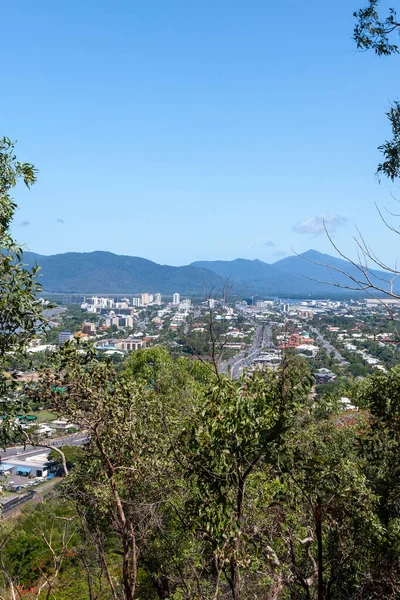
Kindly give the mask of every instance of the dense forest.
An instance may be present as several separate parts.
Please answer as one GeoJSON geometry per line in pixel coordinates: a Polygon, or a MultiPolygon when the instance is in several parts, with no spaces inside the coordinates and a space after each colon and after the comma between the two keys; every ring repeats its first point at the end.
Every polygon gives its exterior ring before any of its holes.
{"type": "Polygon", "coordinates": [[[174,359],[161,347],[133,352],[121,373],[110,364],[98,361],[89,348],[86,353],[68,344],[60,350],[52,367],[44,372],[40,384],[24,390],[29,399],[44,398],[51,408],[86,430],[90,441],[79,449],[66,450],[59,463],[65,477],[46,503],[34,506],[14,523],[6,521],[2,528],[1,559],[3,596],[12,589],[28,598],[227,598],[396,598],[400,595],[399,553],[400,367],[353,384],[350,395],[361,410],[345,413],[333,397],[313,402],[310,395],[313,381],[303,360],[288,355],[277,372],[267,371],[236,381],[217,375],[208,364],[185,358],[174,359]]]}

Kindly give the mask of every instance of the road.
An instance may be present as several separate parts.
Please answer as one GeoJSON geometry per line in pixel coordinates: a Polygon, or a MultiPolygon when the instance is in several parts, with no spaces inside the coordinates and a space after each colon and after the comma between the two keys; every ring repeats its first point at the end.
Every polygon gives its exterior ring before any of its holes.
{"type": "MultiPolygon", "coordinates": [[[[243,351],[221,365],[221,372],[228,372],[230,366],[233,370],[233,368],[236,363],[246,360],[245,353],[247,352],[243,351]]],[[[257,325],[253,339],[252,345],[248,353],[254,353],[255,350],[260,347],[261,343],[262,329],[262,325],[257,325]]]]}
{"type": "Polygon", "coordinates": [[[271,335],[272,329],[272,325],[277,324],[275,323],[267,323],[269,324],[265,324],[264,329],[262,345],[263,348],[268,348],[272,346],[271,335]]]}
{"type": "Polygon", "coordinates": [[[271,331],[272,323],[267,323],[263,326],[259,325],[256,330],[252,346],[247,356],[235,357],[231,363],[231,376],[233,380],[239,378],[244,368],[250,366],[254,359],[260,354],[262,350],[271,346],[271,331]]]}
{"type": "Polygon", "coordinates": [[[61,479],[58,477],[45,482],[39,486],[35,491],[36,492],[34,496],[25,502],[3,513],[1,517],[3,521],[11,519],[18,516],[22,510],[25,506],[35,504],[43,501],[44,498],[51,490],[61,479]]]}
{"type": "MultiPolygon", "coordinates": [[[[23,446],[22,445],[13,447],[5,450],[0,450],[0,459],[2,462],[23,459],[28,456],[35,456],[43,453],[47,449],[42,446],[37,446],[35,447],[31,445],[23,446]]],[[[81,433],[60,438],[46,440],[46,443],[54,447],[71,446],[78,446],[84,444],[88,439],[86,435],[81,433]]]]}
{"type": "Polygon", "coordinates": [[[309,329],[314,336],[316,341],[327,350],[328,354],[329,353],[333,352],[336,360],[342,364],[346,365],[350,364],[339,352],[320,332],[320,331],[315,328],[310,326],[309,329]]]}

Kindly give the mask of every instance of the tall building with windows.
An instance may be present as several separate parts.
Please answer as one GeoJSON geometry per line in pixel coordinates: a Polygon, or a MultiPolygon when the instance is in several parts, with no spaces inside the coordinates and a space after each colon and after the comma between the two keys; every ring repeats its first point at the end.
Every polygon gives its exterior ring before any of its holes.
{"type": "Polygon", "coordinates": [[[180,303],[180,294],[178,293],[174,293],[173,296],[173,304],[175,305],[179,305],[180,303]]]}
{"type": "Polygon", "coordinates": [[[141,306],[141,298],[139,297],[134,297],[132,300],[132,302],[133,306],[137,307],[141,306]]]}
{"type": "Polygon", "coordinates": [[[154,299],[155,304],[160,305],[161,305],[162,302],[161,295],[160,293],[156,293],[154,299]]]}
{"type": "Polygon", "coordinates": [[[133,328],[134,324],[134,320],[132,316],[125,315],[120,317],[119,316],[119,321],[118,325],[121,327],[126,327],[133,328]]]}
{"type": "Polygon", "coordinates": [[[96,326],[94,323],[90,322],[84,322],[82,325],[82,333],[89,335],[95,335],[96,333],[96,326]]]}
{"type": "Polygon", "coordinates": [[[150,300],[149,294],[147,293],[142,293],[141,296],[141,304],[144,306],[148,304],[149,304],[150,300]]]}

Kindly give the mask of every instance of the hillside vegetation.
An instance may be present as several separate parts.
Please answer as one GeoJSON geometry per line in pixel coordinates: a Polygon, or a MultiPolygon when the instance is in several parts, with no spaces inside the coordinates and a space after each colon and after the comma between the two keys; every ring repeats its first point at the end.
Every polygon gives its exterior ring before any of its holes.
{"type": "MultiPolygon", "coordinates": [[[[41,267],[39,280],[45,292],[88,294],[111,293],[138,293],[148,290],[156,290],[162,293],[171,294],[178,291],[184,294],[203,294],[208,290],[221,290],[227,281],[232,286],[234,292],[243,295],[255,294],[264,295],[294,295],[298,297],[312,295],[343,295],[352,291],[344,288],[355,286],[350,277],[356,277],[366,284],[366,279],[355,266],[344,260],[311,250],[299,256],[287,257],[273,264],[269,264],[258,260],[237,259],[233,261],[197,261],[188,266],[176,267],[158,264],[143,258],[117,255],[109,252],[69,253],[46,256],[25,252],[24,260],[31,268],[37,264],[41,267]],[[341,288],[333,287],[332,283],[341,288]]],[[[382,271],[370,270],[372,281],[381,283],[389,289],[389,282],[392,276],[382,271]]],[[[360,283],[356,289],[364,287],[360,283]]]]}
{"type": "Polygon", "coordinates": [[[0,555],[3,566],[0,582],[3,596],[13,589],[29,598],[46,598],[49,591],[54,598],[179,599],[317,598],[321,599],[398,598],[400,593],[399,551],[399,411],[400,368],[367,378],[351,389],[353,401],[360,407],[360,412],[344,413],[332,397],[313,402],[310,396],[313,380],[305,363],[295,357],[287,357],[276,372],[267,370],[237,381],[216,375],[209,364],[182,358],[174,359],[161,347],[134,352],[118,374],[110,363],[99,362],[93,353],[66,344],[54,359],[54,363],[28,391],[30,399],[46,401],[47,406],[86,430],[90,441],[78,452],[66,453],[68,471],[52,500],[22,516],[15,529],[5,524],[0,555]]]}

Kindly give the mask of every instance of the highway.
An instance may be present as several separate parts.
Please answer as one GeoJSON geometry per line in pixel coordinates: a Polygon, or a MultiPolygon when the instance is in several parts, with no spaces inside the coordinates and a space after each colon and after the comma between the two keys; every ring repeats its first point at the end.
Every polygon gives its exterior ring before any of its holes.
{"type": "MultiPolygon", "coordinates": [[[[225,362],[221,366],[221,372],[228,372],[230,366],[233,370],[234,365],[243,360],[247,360],[245,356],[245,352],[244,350],[231,359],[225,362]]],[[[260,345],[261,341],[262,329],[262,325],[257,325],[253,339],[252,345],[248,353],[253,353],[260,345]]]]}
{"type": "MultiPolygon", "coordinates": [[[[46,447],[39,445],[35,447],[31,445],[21,446],[8,447],[5,451],[0,449],[0,461],[3,462],[23,459],[28,456],[32,457],[43,453],[47,450],[51,450],[46,447]]],[[[89,440],[86,435],[80,433],[60,438],[53,439],[49,438],[45,443],[52,447],[73,446],[78,446],[83,444],[89,440]]]]}
{"type": "Polygon", "coordinates": [[[250,366],[254,359],[260,354],[262,350],[271,346],[271,330],[272,324],[268,323],[263,326],[258,325],[255,334],[252,346],[247,356],[236,357],[230,362],[231,368],[231,376],[233,380],[239,378],[244,368],[250,366]]]}

